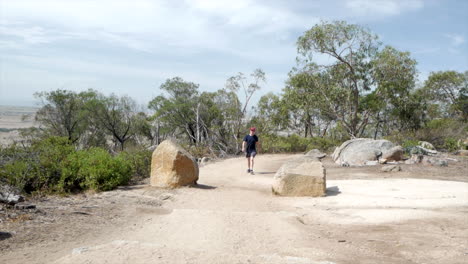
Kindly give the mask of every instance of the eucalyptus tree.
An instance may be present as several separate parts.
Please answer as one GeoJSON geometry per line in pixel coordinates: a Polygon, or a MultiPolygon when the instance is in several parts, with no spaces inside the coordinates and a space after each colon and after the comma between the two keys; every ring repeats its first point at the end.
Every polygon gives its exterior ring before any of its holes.
{"type": "Polygon", "coordinates": [[[93,113],[92,118],[96,126],[101,127],[107,134],[111,135],[115,142],[120,145],[120,150],[123,151],[125,143],[135,135],[138,118],[137,104],[133,99],[127,96],[119,96],[112,94],[109,96],[105,96],[101,94],[98,94],[91,109],[93,109],[93,113]]]}
{"type": "Polygon", "coordinates": [[[58,90],[47,92],[41,92],[35,93],[35,96],[41,100],[43,105],[36,114],[35,120],[40,123],[45,132],[55,136],[67,137],[70,142],[75,143],[84,135],[87,130],[89,118],[89,113],[86,106],[95,96],[96,92],[92,90],[88,90],[83,92],[78,93],[73,91],[58,89],[58,90]]]}
{"type": "Polygon", "coordinates": [[[165,94],[153,98],[149,103],[148,107],[155,111],[154,118],[158,119],[162,126],[168,129],[168,131],[174,135],[185,134],[190,141],[195,144],[197,143],[197,131],[196,112],[199,94],[198,89],[199,85],[191,82],[187,82],[179,77],[175,77],[167,80],[160,86],[161,90],[165,92],[165,94]]]}
{"type": "Polygon", "coordinates": [[[318,110],[326,118],[340,122],[352,138],[364,135],[365,130],[375,114],[380,112],[382,108],[390,107],[382,102],[388,101],[393,104],[395,109],[399,109],[414,86],[416,62],[410,58],[409,53],[399,51],[391,47],[386,47],[382,49],[378,37],[367,29],[357,25],[348,24],[343,21],[321,22],[304,33],[298,40],[298,68],[292,71],[289,82],[293,89],[307,89],[310,94],[305,100],[311,102],[307,107],[318,110]],[[317,55],[323,55],[329,58],[329,63],[319,64],[315,63],[317,55]]]}
{"type": "Polygon", "coordinates": [[[468,70],[463,73],[454,71],[440,71],[438,72],[431,72],[428,78],[424,83],[424,88],[427,92],[431,101],[439,106],[444,115],[449,116],[457,116],[466,118],[468,114],[468,104],[467,100],[468,94],[468,70]]]}
{"type": "Polygon", "coordinates": [[[232,121],[235,125],[234,126],[233,135],[236,142],[236,148],[239,149],[240,140],[241,134],[241,130],[243,127],[243,123],[245,120],[249,103],[252,97],[255,92],[261,89],[261,85],[266,82],[266,75],[264,71],[260,69],[256,69],[250,74],[251,80],[249,80],[243,73],[239,72],[238,74],[227,79],[225,89],[233,94],[238,94],[240,91],[244,96],[244,100],[242,104],[240,100],[231,100],[236,104],[231,106],[236,110],[239,109],[241,110],[237,114],[232,121]]]}

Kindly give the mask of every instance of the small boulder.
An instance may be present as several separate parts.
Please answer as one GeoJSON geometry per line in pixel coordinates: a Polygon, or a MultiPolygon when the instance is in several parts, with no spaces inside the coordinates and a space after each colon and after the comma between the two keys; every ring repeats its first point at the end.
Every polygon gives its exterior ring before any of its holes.
{"type": "Polygon", "coordinates": [[[424,157],[424,155],[420,154],[412,154],[411,158],[410,159],[412,162],[412,164],[419,163],[421,163],[424,157]]]}
{"type": "Polygon", "coordinates": [[[167,188],[174,188],[182,186],[196,184],[199,176],[199,169],[196,161],[191,154],[186,151],[173,140],[165,140],[160,144],[152,154],[151,173],[150,184],[153,186],[167,188]]]}
{"type": "Polygon", "coordinates": [[[375,166],[379,164],[379,161],[366,161],[365,165],[368,166],[375,166]]]}
{"type": "Polygon", "coordinates": [[[434,166],[447,167],[448,165],[448,161],[443,159],[431,157],[427,157],[426,155],[422,161],[423,164],[426,165],[434,166]]]}
{"type": "Polygon", "coordinates": [[[455,152],[455,155],[462,156],[468,156],[468,150],[459,150],[455,152]]]}
{"type": "Polygon", "coordinates": [[[20,191],[16,188],[12,186],[8,185],[0,185],[0,202],[12,205],[14,205],[20,202],[24,201],[24,197],[20,195],[20,191]]]}
{"type": "Polygon", "coordinates": [[[201,162],[200,160],[201,163],[206,163],[210,161],[210,158],[206,157],[201,158],[201,162]]]}
{"type": "Polygon", "coordinates": [[[411,150],[412,153],[417,154],[429,155],[433,156],[438,154],[439,153],[435,150],[427,149],[423,147],[419,146],[415,146],[416,150],[411,150]]]}
{"type": "Polygon", "coordinates": [[[382,159],[384,159],[387,161],[399,161],[403,159],[404,151],[404,149],[400,146],[396,146],[384,152],[382,156],[382,159]]]}
{"type": "Polygon", "coordinates": [[[392,172],[401,171],[401,167],[398,165],[390,165],[382,167],[381,171],[382,170],[384,172],[392,172]]]}
{"type": "Polygon", "coordinates": [[[272,192],[277,195],[284,196],[310,196],[315,197],[320,196],[324,196],[326,192],[326,171],[319,159],[314,157],[306,156],[287,161],[277,172],[274,177],[274,182],[272,186],[272,192]]]}
{"type": "Polygon", "coordinates": [[[423,148],[431,150],[436,150],[434,146],[430,143],[426,141],[419,141],[418,144],[420,146],[423,148]]]}
{"type": "Polygon", "coordinates": [[[309,156],[316,157],[317,159],[321,159],[327,156],[327,154],[323,153],[317,149],[313,149],[309,151],[304,155],[309,156]]]}

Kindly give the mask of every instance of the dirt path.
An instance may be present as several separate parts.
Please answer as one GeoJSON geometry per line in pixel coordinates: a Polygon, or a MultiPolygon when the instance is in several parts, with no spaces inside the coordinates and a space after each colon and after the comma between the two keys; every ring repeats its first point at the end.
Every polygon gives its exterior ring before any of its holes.
{"type": "Polygon", "coordinates": [[[333,173],[327,183],[328,196],[319,198],[289,198],[272,196],[270,189],[272,178],[275,172],[292,155],[260,155],[256,161],[256,175],[247,175],[243,157],[210,164],[201,168],[199,186],[195,188],[183,188],[169,192],[144,186],[100,194],[86,198],[86,204],[96,204],[97,209],[118,206],[109,212],[102,211],[103,218],[112,212],[120,220],[105,222],[106,218],[98,222],[95,217],[80,216],[81,221],[94,221],[94,227],[69,220],[68,225],[59,225],[54,233],[69,230],[73,237],[66,236],[57,241],[46,240],[27,246],[0,251],[0,263],[309,263],[468,263],[468,205],[468,183],[425,179],[389,178],[363,178],[356,180],[340,179],[335,176],[344,172],[335,167],[330,169],[333,173]],[[77,232],[82,226],[86,226],[85,233],[77,232]]]}

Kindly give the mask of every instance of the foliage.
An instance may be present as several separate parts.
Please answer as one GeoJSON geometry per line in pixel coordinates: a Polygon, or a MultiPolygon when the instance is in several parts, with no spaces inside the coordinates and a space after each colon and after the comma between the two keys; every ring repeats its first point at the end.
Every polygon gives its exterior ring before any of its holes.
{"type": "Polygon", "coordinates": [[[80,188],[83,189],[90,189],[98,191],[105,191],[113,189],[117,186],[127,184],[131,177],[132,167],[130,160],[126,159],[121,155],[113,157],[106,151],[100,148],[92,148],[88,150],[77,151],[68,156],[62,165],[62,173],[59,185],[60,191],[72,191],[80,188]]]}
{"type": "Polygon", "coordinates": [[[74,151],[74,147],[70,143],[67,137],[50,137],[36,142],[29,147],[16,144],[1,150],[1,161],[3,165],[0,169],[0,178],[6,179],[7,182],[29,193],[36,191],[53,191],[60,179],[61,171],[61,165],[68,155],[74,151]]]}
{"type": "Polygon", "coordinates": [[[444,139],[444,143],[443,148],[448,151],[454,151],[459,149],[458,142],[458,140],[452,137],[448,137],[444,139]]]}
{"type": "Polygon", "coordinates": [[[89,189],[93,189],[98,191],[109,190],[119,185],[126,184],[132,175],[133,169],[131,160],[122,155],[112,156],[105,150],[101,148],[94,148],[76,151],[75,148],[66,137],[51,137],[33,142],[30,146],[16,144],[6,147],[0,149],[0,178],[1,180],[17,187],[27,193],[38,192],[68,192],[89,189]]]}
{"type": "Polygon", "coordinates": [[[263,134],[261,138],[261,146],[262,152],[269,153],[275,153],[298,152],[304,152],[313,149],[318,149],[322,151],[328,152],[341,143],[325,138],[314,137],[312,138],[305,138],[300,136],[296,134],[289,136],[281,136],[269,134],[263,134]]]}
{"type": "Polygon", "coordinates": [[[462,117],[466,120],[468,116],[468,103],[467,99],[468,95],[468,71],[461,73],[453,71],[441,71],[437,72],[432,72],[424,83],[424,87],[430,100],[434,103],[436,103],[441,107],[443,112],[450,116],[455,116],[462,117]]]}
{"type": "Polygon", "coordinates": [[[284,91],[285,97],[289,102],[293,102],[303,115],[302,121],[305,125],[305,136],[309,128],[317,122],[311,122],[313,118],[324,121],[328,125],[334,120],[340,123],[348,132],[351,137],[358,137],[363,136],[368,125],[376,118],[376,134],[383,115],[382,111],[389,111],[388,115],[406,117],[407,113],[411,113],[406,104],[408,96],[415,83],[416,63],[410,56],[408,52],[401,52],[389,46],[380,50],[380,43],[377,37],[368,30],[358,25],[352,25],[342,21],[324,22],[314,26],[298,39],[298,52],[303,64],[291,71],[289,81],[284,91]],[[319,65],[313,63],[314,55],[321,54],[329,56],[332,60],[331,64],[319,65]]]}
{"type": "Polygon", "coordinates": [[[148,107],[155,111],[155,118],[159,119],[163,124],[171,129],[173,137],[177,130],[185,134],[191,142],[197,143],[196,112],[198,97],[198,89],[199,85],[191,82],[185,82],[181,77],[176,77],[168,80],[160,86],[161,90],[167,93],[167,96],[160,95],[150,101],[148,107]]]}
{"type": "Polygon", "coordinates": [[[53,91],[36,93],[35,96],[43,100],[43,107],[38,110],[35,119],[44,126],[47,132],[54,136],[66,137],[73,143],[77,142],[86,130],[88,119],[88,114],[85,105],[96,95],[95,91],[91,90],[79,93],[61,89],[53,91]]]}
{"type": "Polygon", "coordinates": [[[406,148],[418,145],[418,141],[426,141],[434,145],[437,150],[453,151],[459,148],[458,143],[459,140],[464,140],[468,134],[468,123],[461,121],[447,118],[445,119],[437,119],[430,121],[423,127],[415,131],[396,131],[385,138],[406,148]]]}
{"type": "Polygon", "coordinates": [[[132,175],[133,179],[141,179],[149,177],[151,168],[152,151],[145,149],[135,149],[133,150],[128,150],[120,153],[119,156],[130,163],[132,171],[132,175]]]}
{"type": "Polygon", "coordinates": [[[136,102],[131,98],[127,96],[119,97],[113,94],[107,97],[99,94],[94,98],[92,107],[93,111],[92,119],[96,127],[100,127],[112,136],[114,140],[120,144],[120,150],[123,151],[125,142],[132,138],[136,132],[136,125],[138,117],[136,109],[136,102]]]}

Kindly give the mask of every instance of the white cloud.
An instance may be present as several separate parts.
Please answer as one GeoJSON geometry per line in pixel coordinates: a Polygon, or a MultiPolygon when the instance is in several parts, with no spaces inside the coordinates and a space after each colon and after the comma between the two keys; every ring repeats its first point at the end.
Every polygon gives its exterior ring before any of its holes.
{"type": "Polygon", "coordinates": [[[450,39],[452,47],[453,46],[458,46],[462,45],[466,41],[463,35],[459,34],[446,34],[445,36],[450,39]]]}
{"type": "Polygon", "coordinates": [[[424,2],[421,0],[347,0],[345,4],[348,9],[356,15],[369,17],[376,18],[381,18],[389,16],[393,16],[398,15],[404,12],[412,11],[420,9],[424,6],[424,2]]]}
{"type": "Polygon", "coordinates": [[[88,39],[94,39],[97,35],[100,40],[125,45],[133,49],[149,52],[159,48],[153,44],[163,43],[170,46],[211,49],[235,52],[240,50],[236,43],[261,35],[273,36],[279,39],[285,39],[290,29],[301,28],[319,20],[310,17],[306,17],[272,5],[247,0],[233,1],[206,1],[198,0],[181,2],[165,0],[155,1],[144,0],[126,1],[114,1],[109,0],[91,1],[87,0],[73,1],[46,0],[42,1],[30,0],[18,0],[14,1],[0,0],[0,8],[3,12],[0,17],[0,24],[4,25],[21,22],[9,30],[0,30],[3,35],[14,35],[21,38],[28,44],[48,43],[70,37],[88,39]],[[36,23],[42,26],[37,28],[36,23]]]}

